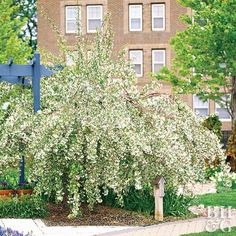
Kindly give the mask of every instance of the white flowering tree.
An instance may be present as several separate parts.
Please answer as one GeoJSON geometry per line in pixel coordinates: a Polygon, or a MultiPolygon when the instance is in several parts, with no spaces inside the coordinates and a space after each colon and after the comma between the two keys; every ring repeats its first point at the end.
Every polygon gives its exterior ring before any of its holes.
{"type": "MultiPolygon", "coordinates": [[[[204,178],[206,162],[213,165],[215,158],[219,159],[223,169],[225,158],[217,137],[201,125],[190,108],[177,98],[158,94],[159,86],[154,83],[139,91],[136,85],[136,79],[131,66],[122,53],[116,58],[112,54],[113,47],[111,30],[105,25],[93,43],[85,41],[82,37],[78,37],[77,50],[76,55],[71,54],[76,63],[71,67],[66,67],[52,78],[42,80],[42,109],[37,115],[33,115],[31,92],[25,89],[21,95],[12,97],[6,106],[6,98],[1,106],[1,116],[3,120],[0,124],[0,170],[19,162],[19,142],[24,143],[26,155],[32,159],[31,181],[37,181],[36,193],[50,195],[55,194],[58,202],[65,201],[71,206],[71,217],[77,216],[80,211],[80,204],[84,202],[88,203],[91,209],[98,203],[102,202],[102,196],[107,194],[108,189],[112,189],[120,198],[129,186],[135,185],[138,190],[145,183],[150,183],[156,175],[163,175],[169,185],[185,184],[204,178]]],[[[5,85],[5,89],[1,91],[1,101],[5,94],[9,93],[10,87],[5,85]]]]}

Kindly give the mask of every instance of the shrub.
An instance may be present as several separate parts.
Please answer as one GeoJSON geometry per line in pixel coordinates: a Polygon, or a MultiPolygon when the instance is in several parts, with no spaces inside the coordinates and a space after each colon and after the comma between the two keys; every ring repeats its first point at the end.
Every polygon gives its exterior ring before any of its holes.
{"type": "MultiPolygon", "coordinates": [[[[32,170],[28,182],[38,182],[34,192],[40,195],[47,193],[49,197],[56,195],[57,202],[68,203],[71,209],[70,216],[75,218],[80,212],[82,203],[87,203],[91,209],[102,200],[101,187],[110,188],[121,198],[123,194],[132,184],[137,188],[145,183],[149,183],[158,175],[163,176],[167,182],[176,185],[205,178],[205,159],[211,165],[217,155],[223,166],[225,157],[218,139],[214,134],[203,127],[199,122],[191,109],[176,97],[165,95],[160,95],[158,90],[160,86],[154,81],[141,90],[137,87],[136,78],[130,62],[126,60],[124,51],[116,57],[112,55],[113,47],[111,28],[106,23],[93,41],[88,43],[82,36],[78,36],[76,55],[67,51],[75,60],[75,66],[66,67],[52,78],[42,80],[41,111],[34,115],[32,111],[32,95],[27,93],[10,102],[15,105],[7,118],[0,127],[0,156],[4,156],[0,161],[0,172],[12,163],[19,163],[19,142],[25,146],[25,156],[33,157],[32,170]]],[[[7,89],[2,91],[0,95],[7,93],[7,89]]]]}
{"type": "Polygon", "coordinates": [[[203,126],[207,128],[213,132],[215,134],[216,134],[219,139],[220,140],[221,140],[223,136],[222,129],[222,123],[219,118],[220,117],[215,114],[213,114],[209,116],[203,121],[203,126]]]}
{"type": "Polygon", "coordinates": [[[191,196],[181,194],[177,194],[177,189],[175,188],[170,188],[165,191],[164,204],[164,214],[168,216],[185,216],[190,214],[189,210],[187,209],[192,205],[191,203],[193,202],[194,198],[191,196]]]}
{"type": "Polygon", "coordinates": [[[31,218],[44,217],[47,215],[47,211],[44,202],[39,198],[33,195],[22,195],[24,196],[9,198],[7,201],[6,199],[2,200],[0,198],[0,218],[31,218]]]}
{"type": "Polygon", "coordinates": [[[210,167],[206,168],[205,178],[208,180],[212,177],[215,177],[216,174],[220,172],[221,172],[221,170],[220,166],[216,166],[214,167],[210,167]]]}
{"type": "MultiPolygon", "coordinates": [[[[134,186],[132,186],[127,193],[123,196],[122,208],[133,211],[140,212],[144,213],[148,215],[154,214],[155,205],[152,187],[146,186],[141,190],[136,190],[134,186]]],[[[177,193],[177,189],[172,187],[171,189],[170,187],[165,190],[164,203],[164,216],[184,216],[189,214],[188,208],[191,204],[193,198],[189,196],[180,194],[179,196],[177,193]]],[[[113,207],[121,207],[116,195],[111,189],[108,194],[104,199],[104,204],[113,207]]]]}
{"type": "Polygon", "coordinates": [[[232,188],[236,188],[236,173],[230,173],[218,172],[220,173],[216,173],[215,176],[210,178],[214,183],[215,181],[217,192],[224,192],[230,190],[232,188]]]}
{"type": "MultiPolygon", "coordinates": [[[[203,122],[203,126],[207,128],[209,130],[213,132],[219,139],[220,140],[222,140],[223,135],[222,130],[222,123],[219,118],[220,117],[215,114],[212,114],[206,118],[203,122]]],[[[209,165],[208,161],[206,160],[207,167],[206,170],[206,179],[208,179],[213,176],[216,174],[214,173],[220,172],[221,169],[219,160],[216,155],[216,157],[213,166],[209,165]]]]}
{"type": "Polygon", "coordinates": [[[117,199],[117,195],[111,190],[109,190],[108,195],[104,197],[103,202],[107,205],[111,206],[112,207],[117,207],[117,208],[122,206],[124,209],[139,212],[141,212],[149,215],[154,213],[154,198],[150,187],[149,186],[145,186],[142,190],[136,190],[134,186],[133,186],[129,188],[129,190],[124,194],[123,199],[122,203],[117,199]]]}
{"type": "Polygon", "coordinates": [[[9,183],[5,181],[0,181],[0,190],[8,190],[13,189],[13,186],[9,183]]]}
{"type": "Polygon", "coordinates": [[[233,131],[231,135],[228,140],[227,147],[226,156],[227,154],[231,167],[232,171],[236,172],[236,125],[235,123],[233,131]]]}

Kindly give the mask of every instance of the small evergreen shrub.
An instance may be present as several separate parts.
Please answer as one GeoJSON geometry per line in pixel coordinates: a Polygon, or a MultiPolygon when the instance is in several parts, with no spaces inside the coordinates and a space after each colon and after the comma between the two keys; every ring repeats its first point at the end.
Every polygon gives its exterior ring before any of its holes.
{"type": "Polygon", "coordinates": [[[221,140],[223,136],[222,129],[222,123],[219,118],[220,117],[214,114],[212,114],[203,121],[203,126],[210,130],[215,134],[216,134],[219,139],[221,140]]]}
{"type": "Polygon", "coordinates": [[[47,210],[43,201],[39,198],[33,195],[23,195],[20,197],[15,197],[7,199],[0,199],[0,218],[42,218],[46,216],[47,214],[47,210]]]}
{"type": "MultiPolygon", "coordinates": [[[[222,129],[222,123],[219,118],[220,117],[215,114],[212,114],[206,118],[203,122],[203,126],[205,127],[214,133],[219,139],[220,140],[222,140],[223,136],[222,129]]],[[[219,159],[218,160],[217,156],[214,162],[214,166],[210,166],[207,160],[206,161],[207,166],[206,173],[206,179],[208,179],[213,176],[215,176],[215,174],[221,171],[219,159]]]]}

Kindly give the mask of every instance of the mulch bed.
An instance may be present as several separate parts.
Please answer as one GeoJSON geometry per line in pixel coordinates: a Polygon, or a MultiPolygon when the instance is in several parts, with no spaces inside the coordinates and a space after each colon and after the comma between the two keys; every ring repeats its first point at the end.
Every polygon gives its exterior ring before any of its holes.
{"type": "MultiPolygon", "coordinates": [[[[102,205],[97,206],[93,212],[90,212],[86,205],[82,206],[83,212],[83,216],[73,219],[68,219],[69,209],[65,209],[60,205],[52,204],[48,204],[49,216],[43,219],[44,223],[48,226],[145,226],[149,225],[158,224],[159,222],[153,219],[153,216],[147,216],[140,213],[124,210],[125,209],[113,208],[102,205]]],[[[182,219],[184,218],[178,217],[166,217],[164,221],[173,221],[182,219]]]]}

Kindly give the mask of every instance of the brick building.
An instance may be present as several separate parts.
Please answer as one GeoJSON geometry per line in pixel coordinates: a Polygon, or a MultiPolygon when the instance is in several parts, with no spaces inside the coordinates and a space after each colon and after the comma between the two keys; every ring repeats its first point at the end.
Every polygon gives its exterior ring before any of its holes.
{"type": "MultiPolygon", "coordinates": [[[[127,56],[134,62],[134,69],[138,78],[138,85],[142,85],[150,81],[150,72],[156,73],[163,66],[171,67],[171,61],[173,57],[173,53],[170,48],[169,43],[170,38],[174,36],[176,32],[184,29],[185,25],[180,21],[179,16],[185,14],[191,14],[191,10],[183,7],[178,4],[176,0],[38,0],[38,4],[43,8],[50,18],[54,21],[65,37],[69,44],[74,45],[77,28],[77,21],[79,18],[82,34],[92,37],[96,31],[96,27],[100,27],[103,18],[106,13],[111,13],[113,30],[114,30],[114,50],[117,51],[124,47],[128,48],[129,52],[127,56]]],[[[207,115],[214,112],[218,113],[223,122],[223,130],[229,130],[231,126],[231,122],[227,112],[212,101],[203,103],[194,95],[183,96],[183,100],[187,102],[195,111],[202,115],[207,115]]],[[[56,38],[54,32],[51,30],[43,16],[39,15],[38,30],[38,36],[39,46],[48,50],[56,54],[58,51],[56,38]]],[[[163,83],[162,93],[171,93],[171,87],[167,83],[163,83]]]]}

